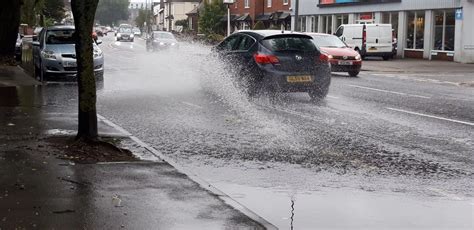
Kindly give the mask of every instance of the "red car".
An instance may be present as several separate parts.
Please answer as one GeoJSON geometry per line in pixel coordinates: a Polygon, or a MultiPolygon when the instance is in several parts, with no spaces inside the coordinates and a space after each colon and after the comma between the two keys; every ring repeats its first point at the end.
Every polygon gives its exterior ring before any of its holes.
{"type": "Polygon", "coordinates": [[[349,47],[337,37],[333,35],[328,34],[312,33],[308,33],[313,39],[314,44],[319,47],[322,52],[326,53],[328,57],[331,64],[331,72],[348,72],[350,76],[355,77],[359,74],[362,65],[362,61],[361,57],[359,53],[349,47]]]}

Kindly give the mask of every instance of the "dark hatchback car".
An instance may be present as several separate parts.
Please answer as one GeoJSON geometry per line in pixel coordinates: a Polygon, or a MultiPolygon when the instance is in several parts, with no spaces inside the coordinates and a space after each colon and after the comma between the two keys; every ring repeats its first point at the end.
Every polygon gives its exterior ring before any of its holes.
{"type": "Polygon", "coordinates": [[[327,55],[321,53],[312,41],[312,37],[304,34],[286,31],[272,30],[257,30],[253,31],[242,31],[235,33],[228,37],[218,45],[214,49],[218,54],[227,64],[226,66],[230,67],[234,73],[238,73],[239,82],[244,82],[245,89],[251,97],[262,90],[273,93],[286,92],[307,92],[313,100],[318,100],[323,98],[327,95],[331,79],[330,67],[327,55]]]}
{"type": "Polygon", "coordinates": [[[168,32],[160,31],[154,31],[151,35],[147,40],[146,43],[146,47],[147,51],[153,51],[169,49],[177,49],[179,46],[178,42],[172,33],[168,32]]]}

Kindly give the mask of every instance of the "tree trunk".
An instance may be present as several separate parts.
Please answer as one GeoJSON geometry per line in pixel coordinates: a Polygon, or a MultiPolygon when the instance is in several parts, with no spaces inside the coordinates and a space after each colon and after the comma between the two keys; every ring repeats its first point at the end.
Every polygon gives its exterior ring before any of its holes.
{"type": "Polygon", "coordinates": [[[15,49],[15,45],[20,22],[21,13],[20,9],[21,9],[22,0],[9,0],[7,1],[2,1],[0,9],[0,62],[9,62],[14,60],[15,49]]]}
{"type": "Polygon", "coordinates": [[[77,58],[79,106],[78,119],[78,131],[76,139],[81,139],[87,141],[96,141],[98,137],[97,122],[96,99],[96,85],[94,73],[93,54],[93,42],[91,34],[93,30],[95,12],[98,4],[98,0],[71,0],[71,7],[75,23],[76,43],[75,49],[77,58]]]}

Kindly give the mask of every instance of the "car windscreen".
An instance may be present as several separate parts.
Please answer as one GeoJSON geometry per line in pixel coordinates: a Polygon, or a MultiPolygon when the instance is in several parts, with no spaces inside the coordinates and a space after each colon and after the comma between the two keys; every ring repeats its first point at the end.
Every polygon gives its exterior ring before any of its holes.
{"type": "Polygon", "coordinates": [[[130,28],[119,28],[119,31],[117,32],[122,33],[132,33],[132,29],[130,28]]]}
{"type": "Polygon", "coordinates": [[[265,39],[261,41],[262,45],[268,49],[274,52],[294,51],[298,51],[309,52],[316,51],[316,48],[311,39],[303,36],[280,36],[276,37],[270,37],[265,39]]]}
{"type": "Polygon", "coordinates": [[[76,31],[69,29],[65,30],[51,30],[47,31],[46,36],[46,44],[75,44],[74,33],[76,31]]]}
{"type": "Polygon", "coordinates": [[[314,42],[316,46],[320,47],[337,48],[344,48],[348,46],[337,37],[335,36],[313,36],[313,42],[314,42]]]}
{"type": "Polygon", "coordinates": [[[175,39],[173,35],[168,33],[154,33],[153,36],[156,39],[175,39]]]}

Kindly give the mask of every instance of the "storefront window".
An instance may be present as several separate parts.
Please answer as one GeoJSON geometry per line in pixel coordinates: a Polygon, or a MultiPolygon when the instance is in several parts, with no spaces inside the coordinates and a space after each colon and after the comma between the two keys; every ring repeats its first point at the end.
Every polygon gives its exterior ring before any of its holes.
{"type": "Polygon", "coordinates": [[[409,49],[423,49],[424,47],[424,30],[425,16],[424,12],[408,12],[407,19],[407,34],[406,47],[409,49]]]}
{"type": "Polygon", "coordinates": [[[342,14],[344,15],[336,15],[336,27],[337,29],[340,25],[347,24],[348,24],[348,15],[342,14]]]}
{"type": "Polygon", "coordinates": [[[386,24],[390,24],[392,25],[393,37],[396,38],[398,37],[398,12],[386,12],[382,13],[382,23],[386,24]]]}
{"type": "Polygon", "coordinates": [[[326,16],[322,16],[322,28],[321,32],[323,33],[332,34],[332,15],[324,15],[326,16]]]}
{"type": "Polygon", "coordinates": [[[311,22],[312,26],[311,28],[311,32],[318,32],[318,18],[317,16],[312,16],[311,18],[311,22]]]}
{"type": "Polygon", "coordinates": [[[453,9],[448,11],[435,11],[434,30],[435,35],[434,40],[433,49],[443,51],[454,51],[455,26],[455,13],[453,9]]]}
{"type": "Polygon", "coordinates": [[[444,50],[449,51],[454,51],[455,29],[455,11],[446,11],[446,15],[445,20],[446,21],[445,25],[445,29],[444,50]]]}
{"type": "Polygon", "coordinates": [[[300,22],[299,23],[300,30],[298,31],[305,32],[306,32],[306,17],[303,16],[299,18],[300,22]]]}

